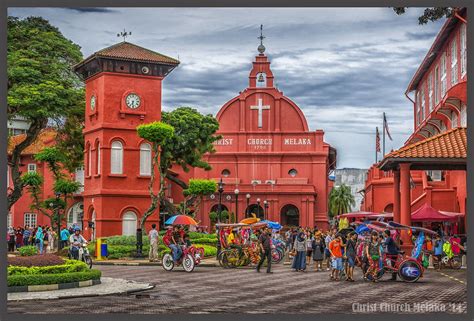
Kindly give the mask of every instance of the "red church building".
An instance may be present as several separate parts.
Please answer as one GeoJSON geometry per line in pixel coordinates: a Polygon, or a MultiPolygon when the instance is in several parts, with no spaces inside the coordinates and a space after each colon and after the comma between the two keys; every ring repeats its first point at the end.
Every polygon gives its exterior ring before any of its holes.
{"type": "Polygon", "coordinates": [[[461,9],[446,21],[418,69],[410,82],[406,92],[407,97],[413,102],[414,130],[402,148],[389,154],[379,163],[375,164],[369,169],[365,186],[365,197],[361,207],[362,211],[383,212],[393,212],[395,220],[410,224],[410,215],[425,204],[441,211],[466,213],[467,190],[466,185],[466,156],[467,142],[466,137],[467,115],[467,32],[466,9],[461,9]],[[413,101],[407,94],[415,92],[413,101]]]}
{"type": "MultiPolygon", "coordinates": [[[[215,145],[216,153],[205,155],[205,160],[213,167],[209,172],[196,168],[191,175],[197,178],[213,179],[224,182],[223,209],[237,214],[238,221],[253,213],[264,218],[287,225],[328,228],[328,194],[330,190],[328,172],[336,167],[336,150],[324,141],[324,134],[322,130],[310,131],[304,115],[298,106],[275,87],[274,76],[270,67],[270,62],[265,53],[265,47],[261,44],[249,75],[248,87],[222,106],[216,116],[220,126],[218,133],[223,136],[215,145]]],[[[218,210],[218,197],[215,195],[203,201],[198,219],[206,226],[210,226],[209,212],[218,210]]]]}

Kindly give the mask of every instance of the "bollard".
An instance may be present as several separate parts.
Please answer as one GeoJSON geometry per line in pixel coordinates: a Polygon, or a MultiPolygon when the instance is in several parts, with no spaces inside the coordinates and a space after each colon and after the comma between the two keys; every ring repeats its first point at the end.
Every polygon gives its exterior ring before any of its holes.
{"type": "Polygon", "coordinates": [[[467,259],[466,255],[462,255],[462,259],[461,257],[462,263],[461,268],[464,269],[468,268],[467,267],[467,259]]]}
{"type": "Polygon", "coordinates": [[[428,268],[431,269],[435,268],[434,267],[433,262],[433,257],[430,253],[429,258],[429,264],[428,268]]]}
{"type": "Polygon", "coordinates": [[[97,238],[96,243],[96,260],[102,260],[101,252],[101,248],[102,242],[101,238],[97,238]]]}

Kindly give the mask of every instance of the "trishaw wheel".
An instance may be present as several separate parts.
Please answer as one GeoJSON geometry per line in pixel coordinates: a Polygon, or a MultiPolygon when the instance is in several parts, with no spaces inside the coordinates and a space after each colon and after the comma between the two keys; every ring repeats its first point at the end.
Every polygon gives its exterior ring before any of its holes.
{"type": "Polygon", "coordinates": [[[401,280],[405,282],[415,282],[421,277],[422,273],[422,268],[418,262],[414,260],[406,260],[401,263],[400,264],[398,270],[398,274],[401,280]]]}
{"type": "Polygon", "coordinates": [[[451,267],[452,269],[456,269],[456,270],[461,268],[462,264],[462,262],[460,258],[458,257],[453,257],[451,260],[451,267]]]}
{"type": "Polygon", "coordinates": [[[187,272],[191,272],[194,270],[195,264],[194,258],[189,254],[185,254],[187,255],[183,258],[183,260],[182,264],[185,271],[187,272]]]}
{"type": "Polygon", "coordinates": [[[233,268],[235,268],[239,266],[240,264],[239,255],[237,251],[236,251],[233,250],[228,252],[227,257],[228,267],[233,268]]]}
{"type": "Polygon", "coordinates": [[[171,254],[167,253],[163,256],[162,263],[162,267],[167,271],[171,271],[174,267],[174,262],[172,257],[171,254]]]}

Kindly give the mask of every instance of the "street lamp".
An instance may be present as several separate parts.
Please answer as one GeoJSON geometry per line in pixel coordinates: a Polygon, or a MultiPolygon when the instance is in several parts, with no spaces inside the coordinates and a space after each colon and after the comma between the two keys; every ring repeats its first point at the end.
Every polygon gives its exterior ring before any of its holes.
{"type": "Polygon", "coordinates": [[[260,218],[260,198],[257,198],[257,217],[260,218]]]}
{"type": "Polygon", "coordinates": [[[264,218],[266,221],[268,214],[268,209],[269,205],[267,200],[264,200],[264,218]]]}
{"type": "Polygon", "coordinates": [[[239,221],[238,220],[237,217],[238,219],[238,200],[239,190],[237,188],[234,190],[235,198],[235,222],[239,221]]]}
{"type": "MultiPolygon", "coordinates": [[[[224,184],[221,178],[218,184],[219,201],[218,206],[218,223],[220,223],[220,220],[222,208],[222,195],[224,191],[224,184]]],[[[220,235],[218,227],[216,227],[217,241],[217,247],[216,260],[217,258],[218,260],[221,249],[220,239],[220,235]]]]}
{"type": "Polygon", "coordinates": [[[250,213],[249,212],[249,205],[251,196],[250,194],[246,194],[246,206],[247,204],[246,211],[246,217],[249,217],[250,213]]]}
{"type": "MultiPolygon", "coordinates": [[[[58,192],[54,195],[56,195],[56,206],[57,224],[58,224],[57,231],[57,236],[58,240],[60,238],[61,226],[61,219],[59,213],[59,200],[61,195],[62,194],[58,192]]],[[[59,250],[59,241],[58,243],[58,252],[59,250]]]]}

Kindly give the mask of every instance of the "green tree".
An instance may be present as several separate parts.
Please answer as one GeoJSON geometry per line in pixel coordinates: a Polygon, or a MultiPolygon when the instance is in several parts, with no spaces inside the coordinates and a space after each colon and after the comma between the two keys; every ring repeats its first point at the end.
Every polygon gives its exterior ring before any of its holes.
{"type": "MultiPolygon", "coordinates": [[[[423,13],[418,19],[419,24],[426,24],[430,21],[436,21],[444,17],[448,18],[452,16],[458,8],[450,7],[430,7],[425,9],[423,13]]],[[[397,15],[400,15],[405,13],[407,8],[408,7],[394,7],[393,9],[397,15]]]]}
{"type": "Polygon", "coordinates": [[[149,207],[142,217],[140,225],[142,230],[144,230],[144,225],[148,217],[153,214],[164,197],[165,189],[165,182],[166,172],[161,171],[160,161],[163,157],[163,148],[174,136],[175,131],[173,126],[160,122],[152,122],[154,123],[139,125],[137,128],[138,135],[152,144],[152,167],[149,185],[149,191],[151,199],[151,203],[149,207]],[[155,173],[158,169],[159,175],[159,190],[156,194],[154,190],[155,180],[155,173]]]}
{"type": "MultiPolygon", "coordinates": [[[[75,114],[77,120],[83,119],[84,105],[83,85],[79,78],[73,73],[71,66],[82,60],[82,55],[79,46],[63,36],[60,31],[46,20],[40,17],[30,17],[23,19],[15,17],[8,17],[7,56],[7,73],[8,77],[7,90],[7,110],[8,118],[22,117],[30,124],[26,132],[25,139],[14,147],[9,158],[13,188],[7,195],[8,209],[20,198],[23,192],[24,182],[21,178],[20,165],[21,154],[26,148],[36,141],[40,132],[47,126],[54,125],[63,133],[58,139],[61,143],[61,149],[66,150],[79,149],[82,142],[82,136],[79,141],[76,136],[64,134],[65,124],[71,124],[70,116],[75,114]]],[[[65,159],[67,163],[83,159],[81,155],[70,153],[76,157],[65,159]]],[[[73,125],[80,128],[80,122],[73,125]]]]}
{"type": "Polygon", "coordinates": [[[57,225],[58,220],[64,221],[65,212],[68,200],[77,192],[81,186],[78,182],[72,180],[65,173],[66,169],[63,163],[67,157],[56,147],[47,147],[34,156],[36,161],[44,162],[53,175],[54,183],[53,190],[56,194],[60,193],[60,198],[52,197],[44,199],[44,195],[42,195],[42,187],[44,179],[39,173],[26,173],[21,176],[22,183],[27,189],[32,199],[31,209],[37,211],[50,219],[50,225],[59,228],[57,225]]]}
{"type": "Polygon", "coordinates": [[[330,217],[336,216],[345,213],[350,212],[353,206],[355,206],[355,200],[353,195],[352,195],[350,187],[344,184],[338,187],[334,187],[331,191],[329,195],[329,210],[330,217]]]}
{"type": "MultiPolygon", "coordinates": [[[[184,190],[188,189],[188,185],[183,181],[172,175],[169,171],[173,165],[178,165],[182,167],[185,172],[189,172],[189,167],[201,168],[205,170],[211,170],[210,165],[201,158],[206,153],[211,153],[215,152],[213,143],[222,137],[215,134],[219,127],[217,120],[211,115],[204,115],[200,113],[195,109],[188,107],[180,107],[170,112],[162,112],[162,122],[171,125],[175,130],[175,135],[161,145],[160,172],[170,181],[174,182],[184,190]]],[[[169,202],[166,198],[161,198],[161,205],[170,213],[176,214],[178,212],[174,205],[169,202]]]]}
{"type": "MultiPolygon", "coordinates": [[[[200,208],[200,204],[201,204],[204,197],[212,194],[216,192],[217,188],[217,184],[214,180],[198,179],[190,179],[189,183],[189,187],[182,192],[185,197],[185,204],[188,204],[188,200],[193,199],[197,200],[193,202],[192,207],[194,208],[194,212],[193,216],[196,216],[199,212],[200,208]]],[[[182,214],[186,214],[185,212],[182,214]]]]}

